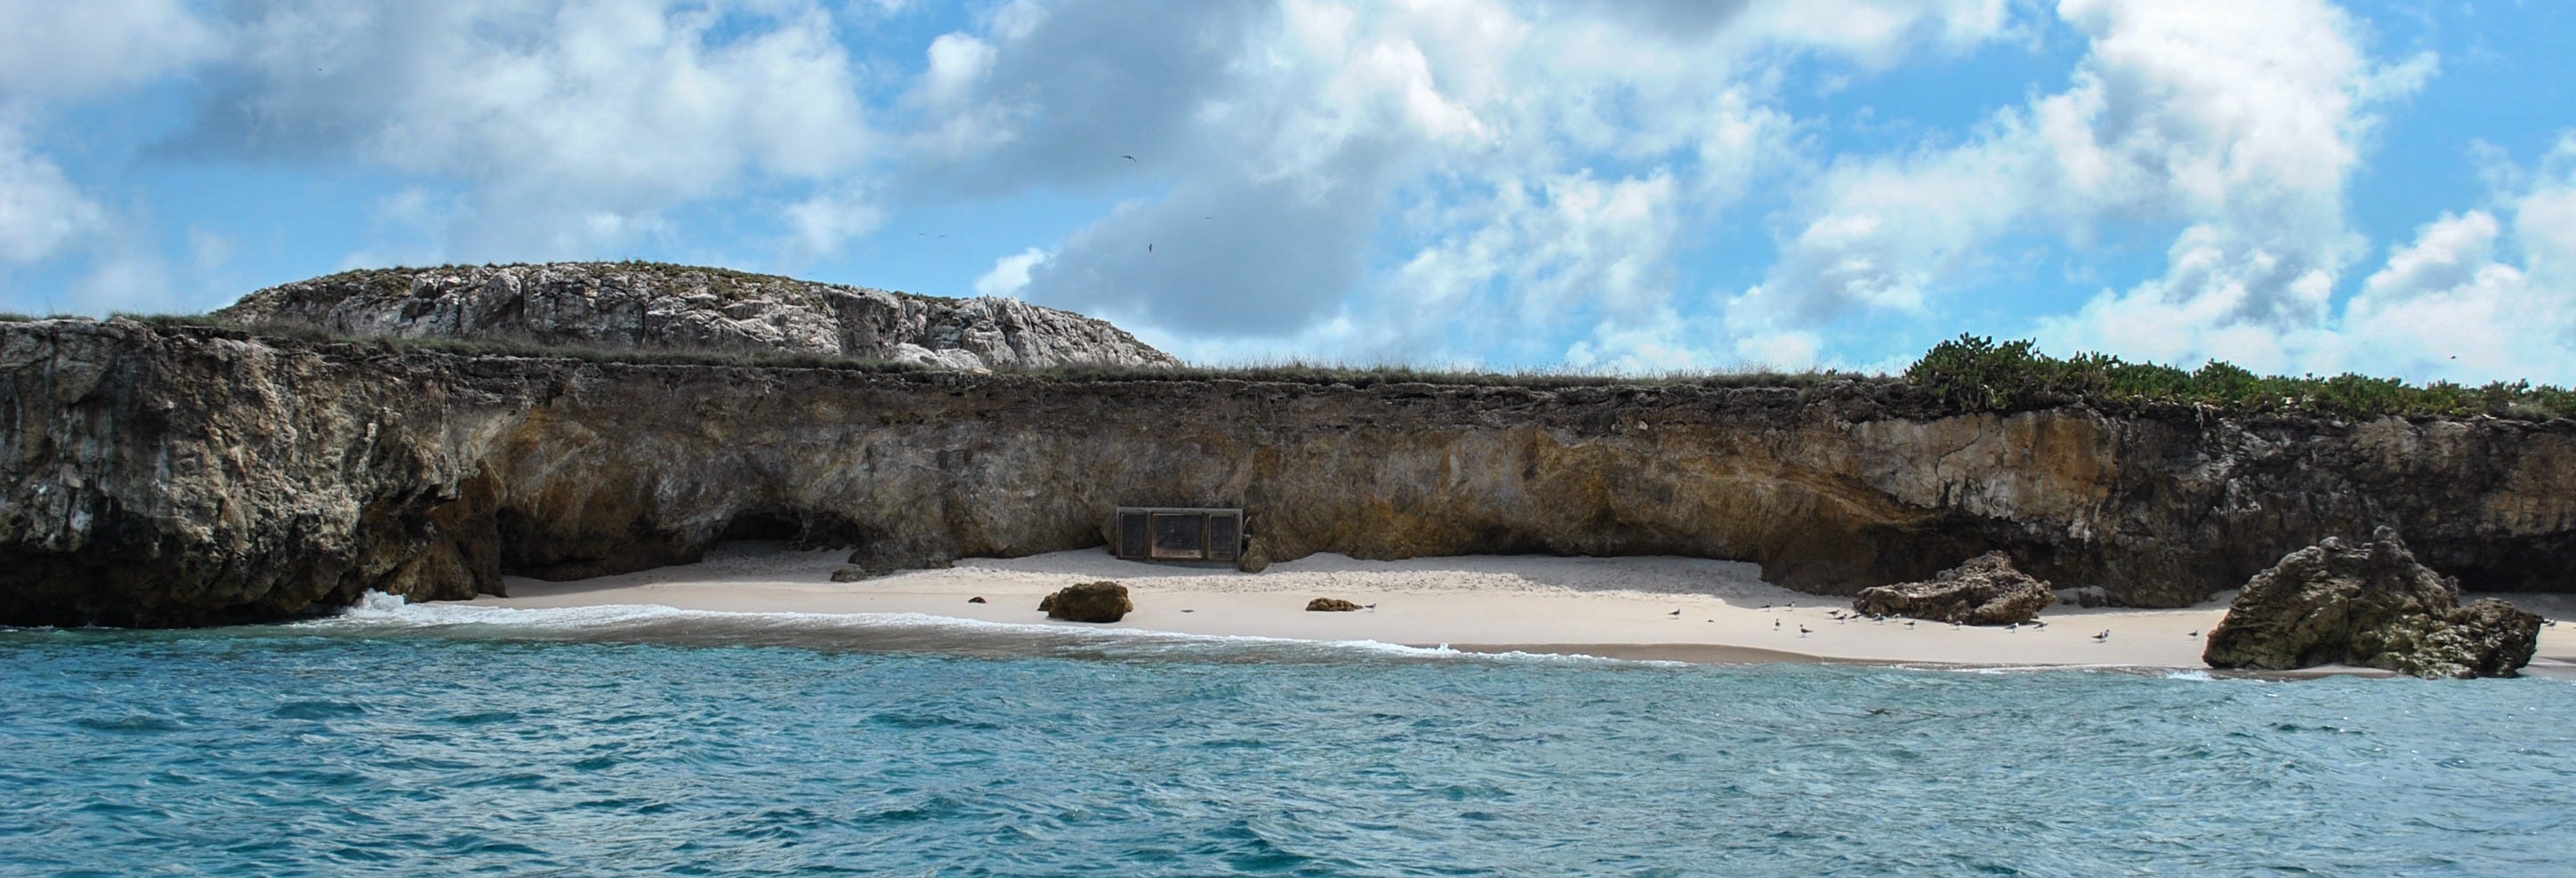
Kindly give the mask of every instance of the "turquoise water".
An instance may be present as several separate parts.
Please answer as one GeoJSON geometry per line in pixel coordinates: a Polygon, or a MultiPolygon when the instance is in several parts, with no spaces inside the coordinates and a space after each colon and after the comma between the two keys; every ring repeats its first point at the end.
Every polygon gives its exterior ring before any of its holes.
{"type": "Polygon", "coordinates": [[[232,875],[1663,875],[2576,874],[2576,686],[2565,681],[2245,680],[2111,672],[1984,673],[1833,666],[1678,666],[1532,657],[1488,658],[1386,647],[1041,630],[896,617],[843,620],[626,611],[520,611],[384,607],[312,625],[174,633],[0,630],[0,873],[232,875]]]}

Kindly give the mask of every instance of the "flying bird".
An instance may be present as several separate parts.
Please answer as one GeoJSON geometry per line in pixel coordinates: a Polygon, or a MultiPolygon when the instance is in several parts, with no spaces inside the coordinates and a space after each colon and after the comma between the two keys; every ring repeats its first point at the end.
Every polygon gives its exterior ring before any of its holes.
{"type": "Polygon", "coordinates": [[[1120,157],[1126,160],[1133,162],[1138,161],[1134,156],[1122,154],[1120,157]]]}
{"type": "Polygon", "coordinates": [[[1146,248],[1148,251],[1150,253],[1154,251],[1154,245],[1149,243],[1146,248]]]}

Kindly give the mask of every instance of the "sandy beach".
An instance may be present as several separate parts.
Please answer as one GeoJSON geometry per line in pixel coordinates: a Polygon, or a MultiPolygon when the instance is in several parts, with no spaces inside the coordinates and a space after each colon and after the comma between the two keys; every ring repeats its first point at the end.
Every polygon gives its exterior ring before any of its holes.
{"type": "MultiPolygon", "coordinates": [[[[910,572],[853,583],[830,582],[846,551],[790,551],[772,544],[732,543],[694,564],[571,582],[510,578],[508,598],[480,597],[475,605],[527,608],[641,605],[730,612],[917,613],[984,621],[1448,647],[1459,650],[1576,653],[1614,658],[1712,662],[1817,661],[1948,665],[2201,668],[2202,635],[2221,619],[2232,593],[2177,611],[2052,606],[2038,627],[1976,628],[1928,622],[1835,620],[1849,600],[1799,593],[1765,583],[1753,564],[1677,557],[1573,558],[1538,556],[1474,556],[1365,561],[1329,554],[1278,564],[1259,574],[1122,561],[1096,549],[1009,559],[966,559],[949,569],[910,572]],[[1110,627],[1051,621],[1035,609],[1043,596],[1066,585],[1102,578],[1127,584],[1137,611],[1110,627]],[[1306,612],[1305,603],[1321,596],[1375,606],[1356,612],[1306,612]]],[[[2533,671],[2557,675],[2576,668],[2576,626],[2544,629],[2533,671]]],[[[2554,620],[2576,609],[2576,595],[2505,596],[2554,620]]]]}

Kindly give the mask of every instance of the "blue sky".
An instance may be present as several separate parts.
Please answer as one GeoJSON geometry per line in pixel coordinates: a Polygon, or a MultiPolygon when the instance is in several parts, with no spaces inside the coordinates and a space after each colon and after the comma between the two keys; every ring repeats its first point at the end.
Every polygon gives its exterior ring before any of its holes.
{"type": "Polygon", "coordinates": [[[1006,295],[1103,316],[1192,361],[1316,360],[1636,371],[1777,366],[1897,369],[1931,343],[1966,332],[2189,365],[2217,357],[2267,371],[2576,382],[2576,3],[1926,0],[1240,2],[819,0],[346,3],[323,0],[0,0],[0,309],[30,312],[202,311],[264,286],[358,266],[630,258],[717,265],[940,295],[1006,295]]]}

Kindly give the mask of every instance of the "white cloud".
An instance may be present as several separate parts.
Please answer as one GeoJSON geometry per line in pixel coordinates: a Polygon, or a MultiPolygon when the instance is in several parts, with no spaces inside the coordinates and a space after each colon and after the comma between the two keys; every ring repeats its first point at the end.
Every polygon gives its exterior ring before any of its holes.
{"type": "Polygon", "coordinates": [[[2506,193],[2502,208],[2513,215],[2509,225],[2483,209],[2445,215],[2419,229],[2413,242],[2394,247],[2384,266],[2370,276],[2346,308],[2336,334],[2320,345],[2314,364],[2319,371],[2351,370],[2444,378],[2468,383],[2523,378],[2576,386],[2576,231],[2576,145],[2576,135],[2570,135],[2544,160],[2542,172],[2521,191],[2506,193]]]}
{"type": "Polygon", "coordinates": [[[849,242],[873,233],[883,226],[888,217],[886,209],[873,200],[864,189],[853,186],[838,191],[820,192],[788,206],[783,213],[794,232],[796,247],[805,256],[824,256],[837,253],[849,242]]]}
{"type": "Polygon", "coordinates": [[[992,268],[977,278],[972,285],[975,295],[985,297],[1017,297],[1020,291],[1028,285],[1032,269],[1047,260],[1051,254],[1041,248],[1031,247],[1022,252],[999,258],[992,268]]]}
{"type": "Polygon", "coordinates": [[[55,164],[18,146],[8,132],[0,130],[0,261],[32,263],[51,258],[103,229],[106,215],[97,204],[83,194],[55,164]]]}
{"type": "Polygon", "coordinates": [[[789,220],[800,246],[865,227],[866,208],[849,202],[845,183],[877,150],[852,62],[826,9],[793,0],[723,10],[665,0],[561,0],[533,5],[492,1],[371,6],[309,0],[266,5],[241,24],[240,51],[215,79],[220,92],[182,146],[282,156],[350,156],[404,173],[465,183],[468,204],[445,234],[461,259],[607,255],[668,227],[664,212],[683,205],[727,199],[764,181],[783,181],[844,194],[802,204],[789,220]]]}
{"type": "Polygon", "coordinates": [[[182,0],[84,0],[75,3],[50,0],[14,0],[0,3],[0,103],[15,99],[53,100],[75,98],[142,83],[208,58],[222,48],[217,32],[182,0]]]}

